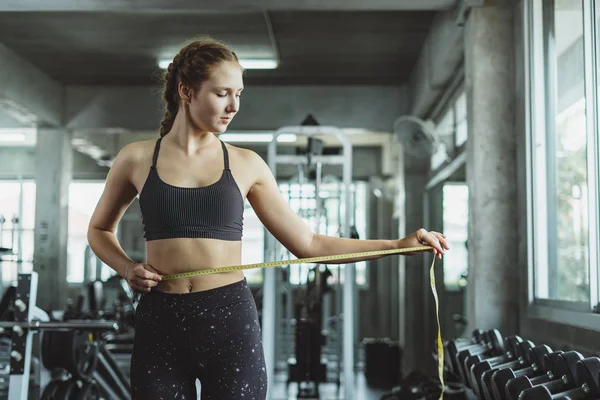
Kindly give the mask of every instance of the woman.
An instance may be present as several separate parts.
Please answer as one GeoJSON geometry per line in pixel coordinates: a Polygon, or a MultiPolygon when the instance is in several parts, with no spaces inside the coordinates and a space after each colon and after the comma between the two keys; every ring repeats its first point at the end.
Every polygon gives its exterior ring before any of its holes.
{"type": "Polygon", "coordinates": [[[161,276],[194,270],[241,264],[241,246],[244,200],[247,199],[266,228],[298,258],[428,245],[439,258],[448,246],[442,234],[420,230],[400,240],[358,240],[314,234],[284,200],[266,163],[254,152],[221,143],[216,134],[223,133],[239,109],[243,88],[242,69],[235,54],[219,42],[207,39],[195,41],[184,47],[169,66],[165,76],[164,100],[166,104],[166,113],[160,129],[160,139],[133,143],[123,148],[117,156],[107,178],[105,189],[93,214],[88,233],[88,240],[93,251],[108,265],[125,278],[134,290],[143,294],[136,311],[136,328],[131,366],[132,395],[134,399],[196,399],[195,379],[201,379],[202,399],[265,399],[267,380],[256,306],[242,271],[215,274],[161,282],[161,276]],[[115,236],[116,227],[124,212],[138,194],[147,244],[147,264],[135,262],[124,253],[115,236]]]}

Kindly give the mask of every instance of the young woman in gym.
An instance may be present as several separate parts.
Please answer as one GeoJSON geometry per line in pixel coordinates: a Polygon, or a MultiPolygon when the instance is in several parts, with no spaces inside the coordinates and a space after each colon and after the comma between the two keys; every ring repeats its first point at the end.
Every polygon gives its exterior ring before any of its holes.
{"type": "MultiPolygon", "coordinates": [[[[160,139],[129,144],[119,152],[107,177],[105,188],[92,217],[88,233],[88,241],[95,254],[124,278],[135,291],[143,293],[136,312],[136,327],[131,365],[132,398],[137,399],[197,399],[195,379],[201,380],[202,399],[262,399],[266,397],[267,380],[257,308],[242,271],[165,281],[161,277],[169,274],[241,264],[241,245],[244,203],[246,198],[266,228],[298,258],[430,245],[438,258],[449,248],[444,235],[421,229],[400,240],[359,240],[315,234],[291,209],[280,194],[277,183],[265,162],[254,152],[222,143],[218,137],[227,127],[240,108],[240,99],[243,89],[243,71],[235,54],[223,44],[211,39],[195,40],[182,48],[164,75],[166,112],[160,128],[160,139]],[[147,245],[147,264],[132,261],[122,249],[115,236],[116,224],[138,194],[147,245]]],[[[354,258],[343,263],[360,261],[354,258]]]]}

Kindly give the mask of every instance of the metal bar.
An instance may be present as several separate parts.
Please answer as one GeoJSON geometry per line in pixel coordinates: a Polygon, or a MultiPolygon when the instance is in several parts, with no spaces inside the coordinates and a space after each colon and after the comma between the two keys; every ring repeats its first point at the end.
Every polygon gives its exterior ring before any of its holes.
{"type": "Polygon", "coordinates": [[[547,299],[535,299],[534,304],[537,305],[572,311],[581,312],[590,312],[589,303],[586,301],[571,301],[567,300],[547,299]]]}
{"type": "Polygon", "coordinates": [[[269,11],[267,9],[263,9],[263,14],[267,30],[273,53],[273,58],[278,62],[280,62],[279,48],[277,43],[276,36],[273,30],[271,20],[269,15],[269,11]]]}
{"type": "MultiPolygon", "coordinates": [[[[344,276],[343,309],[343,340],[344,398],[348,400],[353,400],[355,397],[355,346],[354,321],[356,312],[354,299],[356,292],[355,263],[344,265],[344,276]]],[[[351,197],[350,188],[352,176],[352,149],[351,145],[343,135],[338,134],[338,138],[343,144],[344,159],[343,168],[344,206],[344,213],[343,236],[349,239],[350,235],[351,216],[350,211],[351,197]]]]}
{"type": "Polygon", "coordinates": [[[94,279],[97,281],[100,280],[102,280],[102,270],[103,264],[102,260],[98,257],[92,252],[96,261],[95,264],[95,275],[94,279]]]}
{"type": "Polygon", "coordinates": [[[97,370],[106,380],[105,382],[114,390],[118,391],[122,396],[121,398],[128,399],[131,395],[129,388],[123,384],[119,377],[117,373],[118,369],[117,370],[113,369],[108,361],[107,361],[102,352],[98,353],[98,361],[97,370]]]}
{"type": "MultiPolygon", "coordinates": [[[[29,396],[28,394],[29,388],[33,332],[29,331],[25,333],[15,329],[12,334],[12,344],[11,348],[9,390],[8,398],[12,400],[17,399],[27,400],[29,396]]],[[[19,274],[15,296],[15,304],[14,317],[17,323],[26,323],[31,318],[36,306],[38,275],[35,271],[30,274],[19,274]]]]}
{"type": "MultiPolygon", "coordinates": [[[[341,155],[319,156],[311,156],[311,163],[319,163],[329,165],[343,165],[345,161],[345,156],[341,155]]],[[[306,156],[298,155],[278,155],[275,161],[280,164],[308,164],[308,160],[306,156]]]]}
{"type": "Polygon", "coordinates": [[[531,169],[533,189],[531,196],[533,207],[530,211],[533,219],[532,244],[532,255],[534,263],[531,268],[529,301],[530,305],[536,297],[548,297],[548,273],[549,257],[546,245],[548,241],[548,233],[546,216],[548,212],[546,180],[546,129],[545,104],[546,100],[544,87],[545,81],[544,45],[543,24],[543,5],[542,0],[534,0],[528,6],[530,27],[529,31],[531,48],[529,77],[531,80],[530,84],[531,126],[532,137],[531,150],[531,169]],[[542,281],[538,281],[541,277],[542,281]]]}
{"type": "Polygon", "coordinates": [[[466,150],[464,150],[459,154],[446,166],[432,177],[427,183],[424,189],[428,190],[432,188],[442,182],[446,180],[463,165],[466,164],[467,158],[467,154],[466,150]]]}
{"type": "Polygon", "coordinates": [[[121,399],[121,398],[108,383],[104,377],[97,370],[93,372],[94,381],[95,380],[96,381],[101,392],[104,395],[111,399],[121,399]]]}
{"type": "Polygon", "coordinates": [[[129,392],[131,390],[130,383],[121,370],[117,362],[114,357],[105,345],[100,345],[100,352],[105,359],[107,363],[114,371],[119,380],[129,392]]]}
{"type": "Polygon", "coordinates": [[[84,284],[90,283],[91,279],[91,265],[90,260],[92,252],[90,246],[88,245],[87,244],[84,250],[84,269],[83,267],[84,275],[84,284]]]}
{"type": "Polygon", "coordinates": [[[555,0],[545,0],[543,4],[543,25],[545,77],[544,87],[546,91],[545,95],[546,145],[546,182],[547,226],[547,238],[548,270],[547,276],[548,282],[548,291],[547,296],[555,299],[558,295],[558,234],[557,215],[558,207],[557,203],[556,170],[556,126],[555,122],[557,106],[557,89],[556,85],[557,79],[557,67],[555,17],[555,0]]]}
{"type": "MultiPolygon", "coordinates": [[[[262,316],[262,337],[265,361],[267,372],[267,378],[269,382],[274,382],[276,339],[275,330],[276,318],[275,320],[276,270],[272,268],[268,268],[264,270],[263,287],[262,316]]],[[[268,147],[268,156],[269,168],[275,177],[277,164],[275,160],[277,153],[276,149],[278,133],[275,133],[268,147]]],[[[275,239],[269,231],[265,229],[265,235],[267,243],[267,250],[264,258],[270,260],[275,260],[275,239]]],[[[272,385],[268,385],[266,398],[270,400],[272,395],[271,388],[272,385]]]]}
{"type": "Polygon", "coordinates": [[[12,329],[18,333],[19,328],[23,330],[68,330],[79,329],[102,330],[118,330],[118,323],[115,321],[91,322],[46,322],[34,320],[30,321],[15,322],[5,321],[0,321],[0,328],[7,328],[12,329]]]}
{"type": "Polygon", "coordinates": [[[527,234],[527,305],[534,301],[534,268],[535,262],[534,239],[534,233],[535,229],[533,212],[534,208],[534,195],[535,187],[533,181],[533,144],[534,140],[533,131],[533,91],[531,75],[532,67],[532,42],[533,42],[532,6],[530,2],[523,2],[523,23],[524,43],[522,56],[524,61],[525,71],[524,76],[525,98],[525,152],[526,194],[527,234]]]}
{"type": "Polygon", "coordinates": [[[587,158],[588,210],[588,245],[589,257],[588,261],[589,275],[590,309],[597,309],[599,301],[598,296],[598,268],[600,243],[598,239],[598,212],[599,196],[598,189],[600,185],[598,181],[598,168],[599,162],[597,133],[598,129],[598,103],[597,80],[598,64],[595,56],[596,44],[596,17],[595,2],[583,1],[584,73],[586,108],[587,158]]]}
{"type": "MultiPolygon", "coordinates": [[[[23,245],[23,231],[24,233],[23,224],[23,218],[24,212],[23,208],[24,196],[23,190],[24,191],[23,185],[24,185],[22,177],[19,177],[19,205],[18,216],[19,220],[17,238],[17,260],[23,260],[23,253],[22,249],[23,245]]],[[[17,263],[18,273],[22,272],[23,267],[22,263],[17,263]]],[[[15,227],[13,224],[13,231],[15,227]]]]}

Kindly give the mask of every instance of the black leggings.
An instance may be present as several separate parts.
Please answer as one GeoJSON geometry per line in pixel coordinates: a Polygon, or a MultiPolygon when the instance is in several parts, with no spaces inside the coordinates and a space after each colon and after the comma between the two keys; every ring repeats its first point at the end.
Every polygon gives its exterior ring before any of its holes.
{"type": "Polygon", "coordinates": [[[136,309],[136,325],[131,366],[132,399],[197,399],[195,380],[200,379],[202,400],[231,400],[235,399],[262,400],[266,398],[267,378],[258,316],[255,302],[245,280],[210,290],[181,294],[173,294],[156,291],[143,295],[136,309]]]}

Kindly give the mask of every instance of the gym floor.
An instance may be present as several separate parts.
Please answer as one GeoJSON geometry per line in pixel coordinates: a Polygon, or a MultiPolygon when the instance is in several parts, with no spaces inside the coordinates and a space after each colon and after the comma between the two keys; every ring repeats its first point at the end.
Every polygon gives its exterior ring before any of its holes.
{"type": "MultiPolygon", "coordinates": [[[[287,374],[278,374],[275,377],[272,387],[272,395],[273,400],[289,400],[298,399],[297,395],[298,389],[296,384],[291,384],[286,389],[287,374]]],[[[365,377],[363,373],[358,373],[356,377],[356,399],[375,400],[380,398],[385,393],[389,390],[370,388],[367,384],[365,377]]],[[[325,400],[332,400],[345,399],[343,389],[338,392],[337,387],[335,383],[326,383],[319,386],[320,399],[325,400]]]]}

